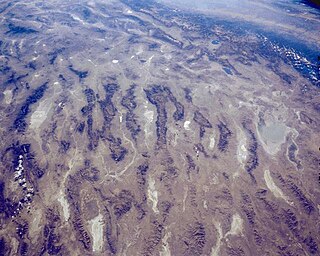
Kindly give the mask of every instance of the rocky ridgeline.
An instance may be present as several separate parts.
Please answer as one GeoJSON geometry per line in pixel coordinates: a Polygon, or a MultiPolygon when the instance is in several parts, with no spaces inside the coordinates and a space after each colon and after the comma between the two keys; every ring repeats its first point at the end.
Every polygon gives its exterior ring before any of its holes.
{"type": "Polygon", "coordinates": [[[14,175],[14,179],[18,184],[21,188],[24,195],[23,198],[18,201],[18,203],[17,207],[15,211],[13,211],[14,216],[13,214],[12,218],[19,214],[22,209],[26,207],[29,211],[32,200],[32,199],[34,195],[34,189],[32,186],[28,186],[25,174],[25,170],[23,166],[23,155],[19,155],[18,165],[15,169],[14,175]]]}

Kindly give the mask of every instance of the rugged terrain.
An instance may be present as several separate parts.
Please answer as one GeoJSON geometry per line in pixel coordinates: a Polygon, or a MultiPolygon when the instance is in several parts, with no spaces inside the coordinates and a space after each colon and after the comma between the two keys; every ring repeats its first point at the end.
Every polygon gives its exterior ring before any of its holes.
{"type": "MultiPolygon", "coordinates": [[[[1,1],[0,6],[0,139],[0,255],[159,255],[163,256],[234,255],[319,255],[320,231],[319,213],[320,209],[319,138],[320,126],[319,67],[316,58],[317,49],[312,50],[292,37],[283,41],[269,28],[265,30],[232,19],[228,21],[209,13],[190,12],[151,1],[55,1],[1,1]]],[[[305,23],[320,28],[316,14],[312,14],[305,23]]],[[[306,30],[305,41],[314,40],[310,32],[306,30]]]]}

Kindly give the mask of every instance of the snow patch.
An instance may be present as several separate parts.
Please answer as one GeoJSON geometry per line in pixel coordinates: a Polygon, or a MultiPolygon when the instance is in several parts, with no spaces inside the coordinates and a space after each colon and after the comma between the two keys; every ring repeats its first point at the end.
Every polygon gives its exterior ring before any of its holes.
{"type": "Polygon", "coordinates": [[[189,121],[185,121],[184,124],[184,129],[186,130],[190,130],[190,126],[189,128],[191,122],[189,121]]]}

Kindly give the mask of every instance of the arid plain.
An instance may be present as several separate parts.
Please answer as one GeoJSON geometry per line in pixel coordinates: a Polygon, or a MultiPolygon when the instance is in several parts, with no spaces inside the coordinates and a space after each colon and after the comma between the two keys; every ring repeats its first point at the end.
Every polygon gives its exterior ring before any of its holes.
{"type": "Polygon", "coordinates": [[[204,15],[191,14],[151,1],[98,1],[1,1],[0,6],[0,84],[1,88],[0,99],[0,255],[159,255],[163,256],[230,255],[284,255],[319,255],[320,212],[319,139],[320,123],[319,72],[315,65],[293,48],[283,46],[261,34],[241,30],[204,15]]]}

